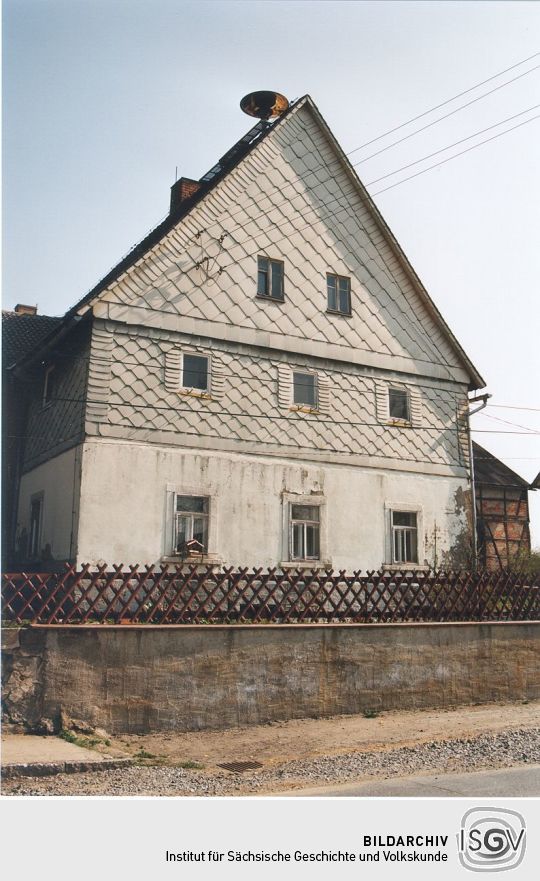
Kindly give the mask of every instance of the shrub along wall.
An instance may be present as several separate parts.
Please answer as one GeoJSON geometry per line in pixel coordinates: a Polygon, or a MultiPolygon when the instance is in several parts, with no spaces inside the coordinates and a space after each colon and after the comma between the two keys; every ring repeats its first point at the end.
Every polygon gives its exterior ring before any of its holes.
{"type": "Polygon", "coordinates": [[[59,730],[61,713],[114,733],[144,733],[169,730],[182,731],[262,723],[267,721],[379,710],[439,707],[478,702],[540,699],[540,622],[362,625],[292,625],[72,626],[9,628],[3,631],[4,714],[7,720],[18,722],[33,730],[59,730]]]}

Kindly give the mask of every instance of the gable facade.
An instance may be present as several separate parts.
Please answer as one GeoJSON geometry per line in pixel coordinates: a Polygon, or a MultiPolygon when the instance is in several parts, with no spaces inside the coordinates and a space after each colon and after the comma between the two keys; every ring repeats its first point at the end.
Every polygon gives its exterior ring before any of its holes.
{"type": "MultiPolygon", "coordinates": [[[[84,440],[79,446],[78,501],[74,559],[94,563],[99,560],[149,563],[178,558],[177,529],[204,528],[204,558],[234,565],[303,564],[366,569],[396,562],[396,542],[408,541],[409,564],[441,565],[467,553],[471,527],[470,480],[467,391],[482,382],[441,319],[309,99],[302,100],[162,238],[94,296],[80,303],[79,314],[91,318],[91,343],[85,355],[84,440]],[[259,273],[264,259],[282,267],[282,297],[261,296],[259,273]],[[347,280],[351,310],[329,310],[329,278],[347,280]],[[202,508],[198,511],[182,511],[189,503],[202,508]]],[[[57,456],[26,472],[21,493],[20,520],[46,468],[54,470],[57,456]]]]}

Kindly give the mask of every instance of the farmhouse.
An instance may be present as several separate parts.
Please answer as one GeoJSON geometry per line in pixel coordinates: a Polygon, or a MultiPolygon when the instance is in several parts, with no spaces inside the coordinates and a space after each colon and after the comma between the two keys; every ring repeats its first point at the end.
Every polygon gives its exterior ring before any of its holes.
{"type": "Polygon", "coordinates": [[[470,560],[473,528],[468,393],[485,384],[445,323],[309,95],[305,95],[272,122],[260,121],[198,181],[183,177],[172,186],[169,215],[25,354],[9,366],[12,379],[27,391],[24,431],[20,431],[13,554],[40,567],[64,562],[154,563],[182,561],[195,554],[204,562],[251,566],[362,568],[466,565],[470,560]]]}

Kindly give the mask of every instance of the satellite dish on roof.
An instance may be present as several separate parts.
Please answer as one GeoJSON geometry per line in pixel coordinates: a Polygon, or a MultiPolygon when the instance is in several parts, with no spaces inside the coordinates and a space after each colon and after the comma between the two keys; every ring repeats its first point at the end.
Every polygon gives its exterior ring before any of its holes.
{"type": "Polygon", "coordinates": [[[243,98],[240,103],[240,107],[245,114],[264,120],[268,120],[280,116],[288,109],[289,105],[287,98],[279,93],[271,91],[259,91],[250,93],[243,98]]]}

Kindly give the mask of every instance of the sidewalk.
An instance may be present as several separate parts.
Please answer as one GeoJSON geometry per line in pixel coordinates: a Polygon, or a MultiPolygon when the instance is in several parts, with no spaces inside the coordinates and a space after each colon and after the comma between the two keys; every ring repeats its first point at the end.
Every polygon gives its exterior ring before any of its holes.
{"type": "Polygon", "coordinates": [[[59,773],[70,773],[97,770],[108,770],[132,764],[132,759],[104,755],[92,749],[88,749],[67,741],[59,737],[9,734],[4,734],[1,741],[1,766],[3,780],[21,776],[46,776],[59,773]]]}

